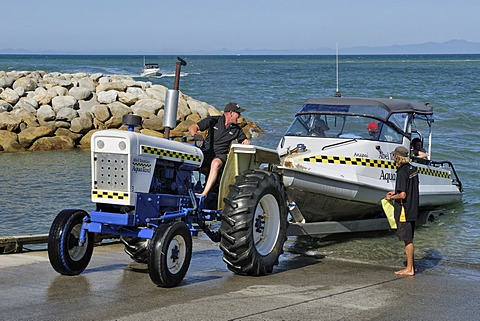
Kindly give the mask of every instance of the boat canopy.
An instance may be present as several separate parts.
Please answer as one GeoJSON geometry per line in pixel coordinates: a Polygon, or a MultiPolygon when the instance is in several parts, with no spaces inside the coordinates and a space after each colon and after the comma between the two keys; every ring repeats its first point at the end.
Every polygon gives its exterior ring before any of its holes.
{"type": "Polygon", "coordinates": [[[369,115],[381,119],[385,121],[389,118],[391,114],[398,113],[411,113],[423,115],[433,115],[433,108],[425,104],[398,99],[372,98],[357,98],[335,97],[330,97],[328,98],[313,98],[306,100],[297,114],[314,113],[344,114],[369,115]]]}
{"type": "Polygon", "coordinates": [[[415,132],[422,136],[415,123],[415,119],[423,120],[427,122],[430,134],[433,120],[433,109],[429,105],[397,99],[373,98],[359,98],[330,97],[326,98],[313,98],[306,100],[296,115],[294,120],[284,136],[313,136],[331,138],[339,138],[375,140],[398,143],[402,143],[404,136],[411,140],[411,133],[415,132]]]}
{"type": "Polygon", "coordinates": [[[150,69],[159,68],[158,64],[156,63],[148,63],[144,64],[144,65],[146,69],[150,69]]]}

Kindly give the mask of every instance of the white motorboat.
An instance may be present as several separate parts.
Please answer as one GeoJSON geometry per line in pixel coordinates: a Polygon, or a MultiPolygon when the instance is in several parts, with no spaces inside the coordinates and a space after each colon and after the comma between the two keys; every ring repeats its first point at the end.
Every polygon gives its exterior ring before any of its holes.
{"type": "Polygon", "coordinates": [[[429,158],[419,158],[412,156],[412,162],[418,168],[420,185],[420,212],[425,213],[436,207],[458,201],[463,197],[463,187],[450,161],[433,161],[432,156],[432,136],[433,110],[429,105],[396,99],[358,98],[332,97],[308,99],[303,105],[277,147],[277,151],[282,160],[279,167],[283,175],[283,180],[291,202],[297,205],[306,222],[339,221],[375,218],[381,213],[380,201],[388,191],[393,190],[395,185],[396,168],[392,153],[397,146],[404,146],[411,151],[411,141],[416,137],[426,141],[429,158]]]}
{"type": "Polygon", "coordinates": [[[156,63],[145,63],[145,56],[144,58],[144,67],[141,71],[141,76],[144,77],[161,76],[162,74],[160,71],[159,65],[156,63]]]}

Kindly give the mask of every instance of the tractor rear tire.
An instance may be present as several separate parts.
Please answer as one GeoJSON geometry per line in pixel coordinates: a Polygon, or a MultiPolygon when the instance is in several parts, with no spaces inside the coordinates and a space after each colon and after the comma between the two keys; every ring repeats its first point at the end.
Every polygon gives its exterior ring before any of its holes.
{"type": "Polygon", "coordinates": [[[63,275],[77,275],[83,272],[89,263],[93,252],[94,240],[93,233],[87,231],[86,236],[85,243],[80,246],[79,241],[83,220],[89,214],[82,210],[68,209],[60,212],[53,221],[49,234],[48,241],[48,254],[51,265],[57,272],[63,275]]]}
{"type": "Polygon", "coordinates": [[[188,270],[192,255],[192,239],[190,231],[186,224],[180,221],[168,224],[161,224],[155,231],[149,247],[148,267],[151,280],[158,286],[167,288],[176,286],[182,281],[188,270]]]}
{"type": "Polygon", "coordinates": [[[222,215],[222,220],[220,229],[221,237],[220,247],[224,254],[224,260],[231,271],[237,274],[258,276],[272,273],[274,265],[278,265],[279,256],[283,253],[283,246],[287,238],[286,234],[287,222],[287,199],[284,187],[279,176],[271,172],[256,170],[245,172],[236,178],[235,184],[231,185],[228,196],[224,199],[225,205],[222,215]]]}

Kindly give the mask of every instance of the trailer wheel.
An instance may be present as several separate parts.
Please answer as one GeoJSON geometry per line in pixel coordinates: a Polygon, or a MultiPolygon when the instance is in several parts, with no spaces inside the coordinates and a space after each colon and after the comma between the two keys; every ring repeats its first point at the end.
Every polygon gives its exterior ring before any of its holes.
{"type": "Polygon", "coordinates": [[[273,271],[273,267],[278,264],[279,257],[283,252],[283,246],[286,239],[287,211],[286,193],[279,176],[270,172],[256,170],[244,172],[241,176],[237,176],[235,184],[230,186],[229,194],[225,199],[225,205],[222,215],[222,220],[220,229],[221,237],[220,247],[224,254],[224,260],[230,270],[237,274],[250,275],[264,275],[273,271]]]}
{"type": "Polygon", "coordinates": [[[159,286],[164,287],[173,287],[179,284],[185,276],[190,264],[192,253],[192,237],[189,229],[184,222],[178,221],[171,224],[161,224],[155,231],[152,239],[150,243],[148,262],[149,274],[152,281],[159,286]]]}
{"type": "Polygon", "coordinates": [[[68,209],[60,212],[53,221],[49,234],[48,241],[48,252],[49,260],[53,268],[59,273],[65,275],[77,275],[84,271],[90,261],[93,252],[94,240],[93,233],[87,231],[84,245],[79,245],[79,239],[84,217],[88,216],[87,212],[80,210],[68,209]]]}

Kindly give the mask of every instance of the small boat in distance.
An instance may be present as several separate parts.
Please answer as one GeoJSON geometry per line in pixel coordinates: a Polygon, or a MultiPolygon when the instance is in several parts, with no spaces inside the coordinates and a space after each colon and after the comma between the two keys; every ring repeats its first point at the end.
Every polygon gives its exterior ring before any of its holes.
{"type": "Polygon", "coordinates": [[[157,76],[161,76],[162,74],[161,75],[160,69],[157,63],[145,63],[145,56],[144,59],[144,67],[141,71],[141,76],[146,77],[157,76]]]}

